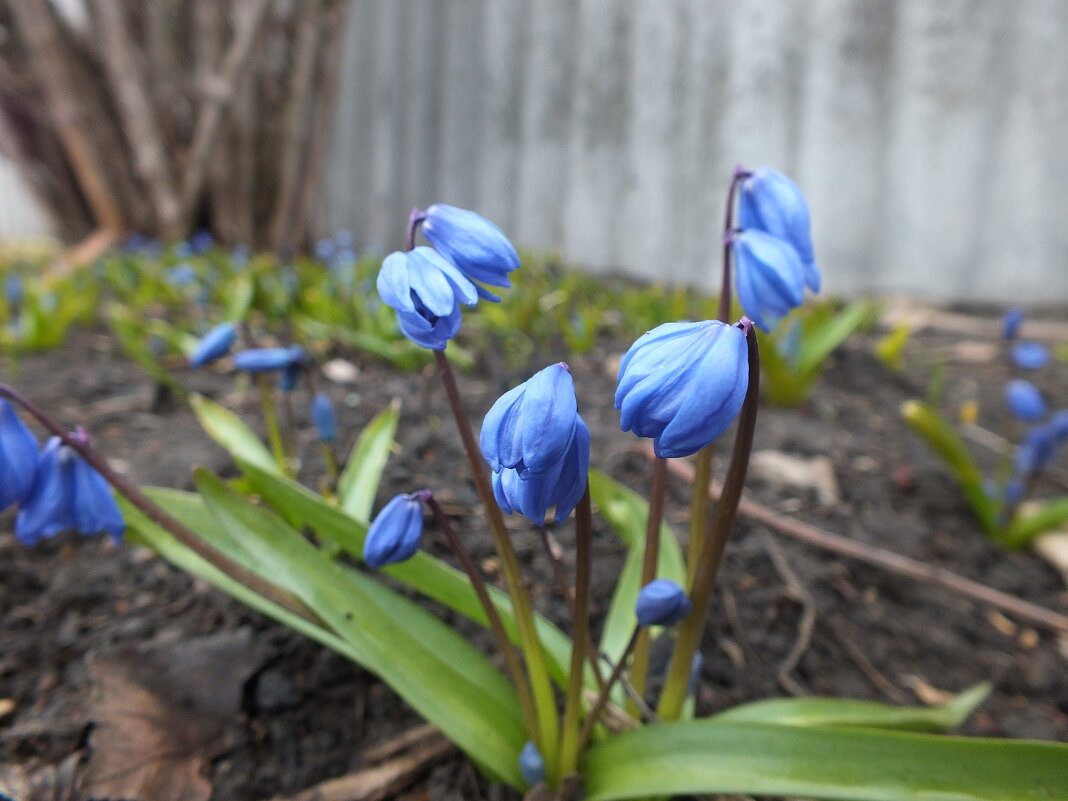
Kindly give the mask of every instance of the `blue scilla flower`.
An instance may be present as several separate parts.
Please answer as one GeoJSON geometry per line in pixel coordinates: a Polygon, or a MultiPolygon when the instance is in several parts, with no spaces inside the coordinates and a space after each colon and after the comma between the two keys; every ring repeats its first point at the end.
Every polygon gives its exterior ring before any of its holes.
{"type": "Polygon", "coordinates": [[[211,232],[206,229],[201,228],[196,230],[191,237],[189,243],[193,252],[198,254],[206,251],[211,248],[214,242],[211,232]]]}
{"type": "Polygon", "coordinates": [[[121,513],[107,483],[100,474],[57,437],[52,437],[40,453],[33,484],[18,513],[15,523],[15,533],[20,542],[30,546],[35,545],[40,539],[52,537],[64,530],[72,529],[86,536],[106,531],[116,542],[121,541],[125,526],[121,513]]]}
{"type": "Polygon", "coordinates": [[[224,322],[215,326],[201,338],[190,360],[190,367],[200,367],[218,360],[227,354],[235,341],[237,334],[237,328],[233,322],[224,322]]]}
{"type": "Polygon", "coordinates": [[[278,347],[274,348],[258,348],[241,351],[234,355],[233,361],[235,368],[248,372],[267,372],[282,371],[296,364],[302,364],[306,354],[301,346],[292,346],[287,348],[278,347]]]}
{"type": "Polygon", "coordinates": [[[1021,326],[1025,319],[1025,313],[1022,308],[1014,307],[1007,310],[1002,320],[1002,337],[1009,340],[1017,338],[1021,326]]]}
{"type": "Polygon", "coordinates": [[[1061,409],[1054,413],[1050,419],[1049,424],[1058,443],[1068,440],[1068,409],[1061,409]]]}
{"type": "Polygon", "coordinates": [[[480,434],[480,446],[483,456],[496,473],[507,467],[514,469],[522,476],[544,473],[557,465],[571,444],[579,420],[573,380],[566,363],[557,363],[541,370],[525,382],[508,391],[495,402],[485,417],[480,434]]]}
{"type": "Polygon", "coordinates": [[[1040,391],[1031,382],[1021,379],[1014,379],[1007,383],[1005,389],[1005,397],[1007,405],[1014,416],[1025,422],[1034,422],[1045,416],[1047,410],[1046,403],[1040,391]]]}
{"type": "Polygon", "coordinates": [[[633,431],[638,437],[653,437],[654,450],[659,457],[679,457],[693,454],[713,441],[728,427],[740,411],[749,384],[749,367],[746,337],[741,329],[718,321],[665,323],[637,339],[621,360],[615,397],[615,408],[621,411],[622,431],[633,431]]]}
{"type": "Polygon", "coordinates": [[[805,285],[805,271],[796,249],[784,240],[760,230],[753,229],[742,231],[732,236],[737,274],[737,289],[740,302],[745,313],[761,330],[768,331],[777,325],[780,319],[803,302],[805,285]]]}
{"type": "Polygon", "coordinates": [[[8,401],[0,398],[0,512],[14,504],[23,502],[30,490],[33,483],[38,461],[38,443],[33,435],[20,419],[8,401]]]}
{"type": "Polygon", "coordinates": [[[474,285],[450,262],[430,247],[421,246],[406,252],[395,252],[386,257],[377,278],[377,289],[382,300],[397,311],[398,322],[403,333],[417,345],[440,351],[459,330],[461,319],[459,304],[472,306],[478,303],[478,294],[474,285]]]}
{"type": "Polygon", "coordinates": [[[805,198],[797,184],[784,174],[768,168],[759,168],[748,175],[740,184],[739,211],[739,221],[741,229],[753,229],[762,231],[790,244],[798,254],[803,268],[805,284],[814,292],[820,291],[821,277],[815,262],[809,211],[805,198]]]}
{"type": "Polygon", "coordinates": [[[1017,367],[1027,370],[1036,370],[1046,366],[1049,362],[1051,357],[1049,350],[1039,342],[1019,342],[1012,349],[1012,360],[1017,367]]]}
{"type": "Polygon", "coordinates": [[[559,525],[568,517],[580,500],[586,489],[589,468],[590,436],[588,428],[580,416],[576,415],[576,427],[569,446],[560,460],[545,472],[539,474],[527,473],[524,477],[517,469],[505,468],[493,474],[492,481],[494,495],[498,504],[505,513],[519,512],[536,525],[543,525],[549,509],[555,507],[554,521],[559,525]]]}
{"type": "MultiPolygon", "coordinates": [[[[440,203],[426,209],[422,232],[435,248],[455,265],[470,279],[493,286],[506,287],[512,286],[507,274],[521,266],[515,249],[503,232],[493,223],[475,212],[440,203]]],[[[487,299],[495,299],[486,293],[487,299]]]]}
{"type": "Polygon", "coordinates": [[[669,579],[655,579],[640,590],[637,600],[635,610],[639,626],[661,626],[674,625],[692,612],[692,604],[685,591],[679,584],[669,579]]]}
{"type": "Polygon", "coordinates": [[[521,750],[518,760],[521,773],[528,785],[532,787],[544,781],[546,769],[544,761],[536,745],[528,740],[521,750]]]}
{"type": "Polygon", "coordinates": [[[1025,479],[1030,477],[1046,468],[1054,461],[1059,441],[1055,427],[1051,424],[1036,426],[1027,432],[1017,449],[1014,459],[1014,473],[1016,477],[1025,479]]]}
{"type": "Polygon", "coordinates": [[[166,282],[173,287],[186,287],[191,285],[198,280],[198,274],[195,267],[191,264],[187,262],[182,262],[167,269],[166,282]]]}
{"type": "Polygon", "coordinates": [[[406,560],[415,554],[418,549],[422,533],[423,521],[422,503],[425,497],[424,493],[398,494],[388,502],[371,524],[366,536],[363,552],[365,562],[371,567],[376,569],[406,560]]]}
{"type": "Polygon", "coordinates": [[[338,425],[334,407],[328,395],[324,392],[317,392],[313,400],[312,409],[312,419],[320,440],[327,443],[332,442],[337,439],[338,425]]]}

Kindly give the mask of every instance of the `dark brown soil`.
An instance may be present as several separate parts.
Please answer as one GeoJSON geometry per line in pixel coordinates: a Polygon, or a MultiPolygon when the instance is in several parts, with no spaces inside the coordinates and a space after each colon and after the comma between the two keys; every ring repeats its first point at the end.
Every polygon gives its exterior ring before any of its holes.
{"type": "MultiPolygon", "coordinates": [[[[243,710],[232,722],[233,747],[214,762],[211,774],[216,800],[251,801],[289,794],[360,767],[362,750],[416,724],[418,719],[381,681],[340,657],[261,617],[140,549],[93,539],[62,538],[31,550],[16,544],[5,519],[0,552],[0,699],[13,699],[15,710],[0,720],[0,763],[57,763],[93,742],[85,703],[91,682],[87,657],[163,636],[185,638],[249,625],[270,656],[245,689],[243,710]]],[[[930,364],[944,361],[949,401],[979,397],[983,425],[1008,436],[999,394],[1007,371],[1000,360],[965,364],[946,353],[959,338],[928,334],[914,344],[907,374],[893,375],[871,355],[871,340],[858,336],[837,354],[814,398],[795,410],[762,410],[756,448],[832,459],[842,501],[825,508],[811,491],[750,481],[751,498],[824,528],[929,562],[1059,611],[1068,611],[1068,595],[1056,571],[1030,552],[1005,553],[982,536],[944,469],[898,418],[901,401],[926,394],[930,364]]],[[[772,535],[817,613],[811,639],[791,676],[793,691],[918,704],[930,689],[956,692],[978,681],[992,681],[995,692],[963,729],[969,734],[1060,740],[1068,739],[1068,676],[1064,643],[955,595],[772,535]]],[[[119,355],[106,334],[82,333],[61,350],[27,358],[3,375],[68,424],[85,424],[99,449],[140,483],[187,487],[192,463],[232,475],[226,455],[208,440],[179,401],[153,407],[152,383],[119,355]]],[[[707,636],[699,702],[702,714],[753,699],[789,694],[777,673],[798,637],[804,606],[768,555],[768,532],[741,517],[730,542],[707,636]]],[[[400,491],[429,487],[453,500],[456,511],[473,505],[474,489],[462,477],[459,444],[434,373],[404,374],[356,356],[361,372],[356,385],[329,387],[339,406],[345,448],[369,419],[395,396],[404,400],[398,452],[391,461],[378,502],[400,491]]],[[[606,343],[590,356],[571,360],[584,416],[593,433],[594,464],[639,490],[647,488],[648,465],[612,410],[614,356],[629,343],[606,343]]],[[[403,798],[512,797],[482,783],[462,756],[439,765],[403,798]]],[[[564,610],[534,539],[517,526],[516,537],[538,606],[563,619],[564,610]]],[[[527,377],[498,370],[491,357],[463,382],[470,411],[477,421],[500,391],[527,377]]],[[[602,616],[623,554],[613,534],[601,526],[595,551],[595,613],[602,616]]],[[[234,390],[231,377],[190,372],[182,380],[217,399],[234,390]]],[[[478,559],[491,555],[480,518],[471,512],[459,522],[478,559]]],[[[687,488],[672,484],[667,519],[685,531],[687,488]]],[[[316,451],[306,432],[307,479],[315,481],[316,451]]],[[[1064,381],[1062,367],[1043,376],[1051,392],[1064,381]]],[[[424,547],[445,556],[443,544],[432,529],[424,547]]],[[[245,416],[255,419],[252,396],[243,399],[245,416]]],[[[571,523],[557,531],[567,552],[571,523]]],[[[539,368],[564,355],[548,353],[539,368]]]]}

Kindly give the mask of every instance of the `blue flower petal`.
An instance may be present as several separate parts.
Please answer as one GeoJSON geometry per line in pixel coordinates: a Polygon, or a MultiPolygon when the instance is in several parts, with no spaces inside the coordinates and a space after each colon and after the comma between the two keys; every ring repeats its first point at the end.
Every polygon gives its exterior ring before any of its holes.
{"type": "Polygon", "coordinates": [[[0,398],[0,512],[12,504],[22,502],[29,492],[33,484],[38,463],[38,444],[34,436],[21,420],[9,402],[0,398]]]}
{"type": "Polygon", "coordinates": [[[80,534],[89,535],[106,532],[117,542],[121,541],[125,528],[124,520],[109,486],[103,477],[91,466],[76,454],[72,454],[73,513],[75,528],[80,534]]]}

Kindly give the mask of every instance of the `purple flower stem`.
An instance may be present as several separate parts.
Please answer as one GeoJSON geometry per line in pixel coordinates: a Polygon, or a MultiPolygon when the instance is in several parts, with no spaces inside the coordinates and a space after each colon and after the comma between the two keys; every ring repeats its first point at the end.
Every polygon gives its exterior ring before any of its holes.
{"type": "Polygon", "coordinates": [[[19,392],[8,385],[0,383],[0,397],[5,397],[22,407],[46,429],[59,438],[108,481],[110,485],[151,521],[169,533],[183,545],[246,587],[285,609],[319,626],[326,627],[325,623],[299,599],[285,592],[220,551],[166,512],[163,508],[150,499],[132,482],[117,472],[79,436],[73,436],[47,414],[19,392]]]}
{"type": "MultiPolygon", "coordinates": [[[[576,572],[571,656],[568,687],[563,718],[560,759],[560,773],[565,778],[576,772],[580,754],[580,720],[582,711],[584,667],[589,649],[587,644],[590,638],[589,625],[589,615],[591,584],[592,515],[588,483],[586,489],[579,502],[576,512],[576,572]]],[[[593,662],[596,669],[596,652],[592,652],[593,662]]]]}
{"type": "Polygon", "coordinates": [[[600,692],[585,721],[579,737],[579,753],[583,751],[588,743],[598,719],[606,705],[613,687],[621,677],[630,655],[636,643],[642,627],[636,626],[624,650],[600,692]]]}
{"type": "Polygon", "coordinates": [[[546,762],[546,774],[551,785],[558,781],[557,760],[559,740],[559,724],[555,698],[542,646],[535,625],[533,607],[524,583],[518,558],[508,536],[502,512],[496,501],[452,368],[443,350],[435,350],[434,354],[478,494],[485,510],[513,607],[519,638],[526,662],[533,696],[538,724],[537,737],[532,738],[546,762]]]}
{"type": "Polygon", "coordinates": [[[456,532],[440,505],[431,493],[424,500],[429,507],[438,526],[444,534],[451,548],[459,559],[483,608],[489,625],[497,640],[498,645],[504,657],[509,674],[518,694],[528,734],[532,740],[536,732],[537,722],[533,700],[518,652],[509,637],[502,620],[488,592],[485,581],[475,564],[468,550],[456,532]]]}
{"type": "Polygon", "coordinates": [[[752,448],[759,403],[759,353],[755,328],[750,325],[745,327],[748,349],[750,378],[735,437],[730,465],[727,471],[722,494],[714,509],[690,590],[693,612],[681,622],[657,712],[660,717],[667,720],[677,719],[681,712],[686,693],[694,654],[699,646],[727,539],[741,498],[752,448]]]}
{"type": "Polygon", "coordinates": [[[410,213],[408,222],[406,238],[406,250],[411,252],[415,247],[415,239],[418,228],[425,220],[426,216],[422,209],[413,208],[410,213]]]}

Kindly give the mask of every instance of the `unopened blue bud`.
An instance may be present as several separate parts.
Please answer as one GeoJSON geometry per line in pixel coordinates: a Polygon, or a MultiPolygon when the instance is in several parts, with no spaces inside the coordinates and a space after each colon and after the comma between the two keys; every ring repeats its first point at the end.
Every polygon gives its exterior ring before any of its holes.
{"type": "Polygon", "coordinates": [[[279,382],[280,389],[284,392],[293,392],[296,388],[298,384],[300,376],[303,370],[303,360],[295,360],[282,369],[279,382]]]}
{"type": "Polygon", "coordinates": [[[371,567],[376,569],[392,564],[404,561],[412,557],[418,549],[422,533],[423,521],[422,503],[418,494],[399,494],[388,502],[371,524],[366,536],[363,553],[365,562],[371,567]]]}
{"type": "Polygon", "coordinates": [[[1049,350],[1042,343],[1032,342],[1019,342],[1012,348],[1012,359],[1017,367],[1027,370],[1036,370],[1046,366],[1049,362],[1051,357],[1049,350]]]}
{"type": "Polygon", "coordinates": [[[1015,339],[1018,335],[1020,327],[1025,319],[1025,312],[1020,308],[1014,307],[1007,310],[1002,320],[1002,336],[1006,339],[1015,339]]]}
{"type": "Polygon", "coordinates": [[[216,361],[227,354],[236,339],[237,333],[237,327],[231,322],[224,322],[217,325],[201,338],[190,360],[190,367],[200,367],[216,361]]]}
{"type": "Polygon", "coordinates": [[[269,372],[283,370],[293,365],[302,363],[305,355],[303,349],[299,345],[286,348],[261,348],[245,350],[235,354],[233,361],[235,368],[249,372],[269,372]]]}
{"type": "Polygon", "coordinates": [[[1054,435],[1058,442],[1062,442],[1068,438],[1068,409],[1061,409],[1054,413],[1051,417],[1049,424],[1054,433],[1054,435]]]}
{"type": "Polygon", "coordinates": [[[166,282],[172,286],[177,287],[185,287],[194,283],[198,278],[198,274],[194,266],[188,263],[183,262],[174,266],[167,271],[166,282]]]}
{"type": "Polygon", "coordinates": [[[655,579],[640,590],[636,604],[635,611],[639,626],[663,626],[672,625],[684,619],[692,610],[692,603],[681,586],[670,579],[655,579]]]}
{"type": "Polygon", "coordinates": [[[516,469],[505,468],[493,474],[492,483],[495,499],[505,513],[519,512],[536,525],[543,525],[549,509],[556,506],[554,518],[557,524],[562,523],[576,507],[586,489],[589,467],[590,437],[588,428],[580,416],[576,414],[576,428],[569,447],[561,459],[546,472],[538,474],[527,473],[524,478],[516,469]]]}
{"type": "Polygon", "coordinates": [[[312,418],[320,440],[327,443],[332,442],[337,438],[338,426],[334,407],[328,395],[323,392],[317,392],[314,398],[312,408],[312,418]]]}
{"type": "Polygon", "coordinates": [[[1014,460],[1014,471],[1016,476],[1025,479],[1039,472],[1049,466],[1055,458],[1058,443],[1055,428],[1050,424],[1035,427],[1028,431],[1018,447],[1014,460]]]}
{"type": "Polygon", "coordinates": [[[740,185],[739,209],[739,221],[741,229],[753,229],[765,232],[791,245],[798,254],[803,268],[805,284],[814,292],[820,291],[821,277],[814,258],[809,210],[803,194],[797,184],[786,175],[768,168],[759,168],[747,176],[740,185]]]}
{"type": "Polygon", "coordinates": [[[13,504],[22,503],[31,490],[38,462],[38,444],[34,436],[21,420],[8,400],[0,399],[0,512],[13,504]]]}
{"type": "Polygon", "coordinates": [[[1034,422],[1045,416],[1047,409],[1045,400],[1039,390],[1031,383],[1022,379],[1016,379],[1006,383],[1005,394],[1006,402],[1013,415],[1025,422],[1034,422]]]}
{"type": "Polygon", "coordinates": [[[202,228],[195,231],[190,240],[190,245],[194,253],[202,253],[209,249],[214,243],[213,237],[210,231],[202,228]]]}
{"type": "Polygon", "coordinates": [[[519,756],[519,765],[521,773],[528,786],[532,787],[544,781],[546,773],[545,763],[539,751],[533,742],[529,741],[523,747],[519,756]]]}
{"type": "Polygon", "coordinates": [[[431,206],[426,210],[423,231],[424,235],[441,254],[459,268],[469,279],[494,286],[507,287],[511,285],[507,274],[519,268],[520,262],[514,247],[501,230],[493,223],[475,212],[440,203],[431,206]]]}
{"type": "Polygon", "coordinates": [[[409,339],[423,347],[439,350],[458,332],[461,320],[459,304],[476,305],[478,300],[478,293],[474,285],[451,263],[431,248],[419,247],[407,252],[395,252],[386,257],[377,278],[378,293],[385,303],[396,310],[401,330],[409,339]]]}
{"type": "Polygon", "coordinates": [[[621,412],[622,431],[633,431],[638,437],[652,437],[655,454],[665,458],[691,455],[714,441],[733,421],[741,409],[749,384],[748,348],[743,330],[718,321],[664,323],[636,340],[621,360],[614,406],[621,412]]]}
{"type": "Polygon", "coordinates": [[[120,541],[124,530],[123,519],[108,485],[100,475],[57,437],[52,437],[41,452],[32,488],[21,506],[15,522],[15,533],[20,542],[32,546],[43,538],[49,538],[69,528],[85,536],[105,531],[116,541],[120,541]]]}
{"type": "Polygon", "coordinates": [[[804,268],[796,250],[787,242],[763,231],[754,229],[741,231],[732,238],[737,272],[737,287],[739,300],[745,313],[762,330],[769,331],[791,310],[801,304],[804,297],[805,279],[804,268]]]}
{"type": "Polygon", "coordinates": [[[578,420],[577,403],[573,380],[567,365],[558,363],[541,370],[525,382],[508,391],[495,402],[485,417],[480,434],[480,446],[483,456],[495,472],[508,468],[516,469],[521,476],[544,473],[557,465],[571,444],[578,420]]]}

